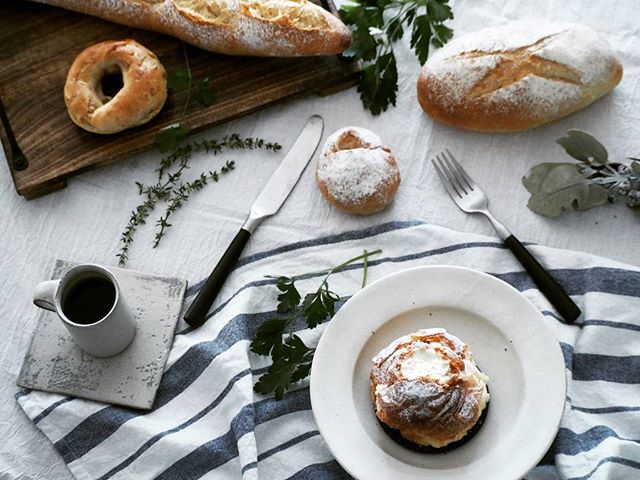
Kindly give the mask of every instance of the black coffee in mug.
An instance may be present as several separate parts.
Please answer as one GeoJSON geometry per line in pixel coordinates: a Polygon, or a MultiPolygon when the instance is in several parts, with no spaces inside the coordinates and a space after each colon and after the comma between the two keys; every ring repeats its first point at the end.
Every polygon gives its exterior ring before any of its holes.
{"type": "Polygon", "coordinates": [[[107,278],[95,275],[79,279],[69,288],[62,300],[62,310],[65,316],[71,321],[77,324],[84,324],[86,325],[98,322],[108,314],[114,305],[116,298],[116,291],[112,282],[107,278]]]}

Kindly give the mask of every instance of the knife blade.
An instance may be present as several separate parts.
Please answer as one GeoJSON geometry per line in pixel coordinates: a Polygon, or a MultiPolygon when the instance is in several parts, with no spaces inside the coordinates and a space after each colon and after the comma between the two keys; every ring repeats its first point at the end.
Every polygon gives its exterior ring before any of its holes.
{"type": "Polygon", "coordinates": [[[307,122],[291,148],[252,205],[249,216],[203,285],[184,317],[187,324],[196,329],[207,321],[207,313],[237,261],[251,235],[264,219],[277,213],[280,208],[295,186],[316,150],[322,135],[324,126],[322,117],[314,114],[307,122]]]}

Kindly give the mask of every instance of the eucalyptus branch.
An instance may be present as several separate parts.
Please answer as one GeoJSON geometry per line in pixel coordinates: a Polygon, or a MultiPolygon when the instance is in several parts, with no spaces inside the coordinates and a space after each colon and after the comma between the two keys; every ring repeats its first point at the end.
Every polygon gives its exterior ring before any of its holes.
{"type": "Polygon", "coordinates": [[[547,216],[558,216],[570,210],[585,210],[620,200],[625,202],[627,206],[640,213],[640,161],[632,157],[612,162],[605,147],[596,139],[588,133],[577,130],[569,130],[565,136],[557,140],[567,153],[578,162],[542,163],[532,167],[523,180],[523,184],[531,194],[527,207],[535,212],[547,216]]]}

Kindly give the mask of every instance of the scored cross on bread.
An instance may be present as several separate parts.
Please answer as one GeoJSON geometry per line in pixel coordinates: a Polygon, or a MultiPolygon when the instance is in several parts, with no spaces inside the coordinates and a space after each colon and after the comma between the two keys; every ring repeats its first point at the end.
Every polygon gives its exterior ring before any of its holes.
{"type": "Polygon", "coordinates": [[[547,79],[581,85],[580,73],[565,64],[538,56],[536,52],[542,49],[548,41],[559,34],[555,34],[544,37],[532,44],[511,50],[497,53],[493,51],[475,51],[462,53],[455,58],[465,58],[465,59],[499,55],[500,60],[496,62],[495,66],[468,92],[467,97],[471,99],[479,98],[516,83],[530,75],[534,75],[547,79]]]}
{"type": "Polygon", "coordinates": [[[473,130],[493,132],[524,130],[561,118],[582,108],[609,92],[622,78],[622,66],[609,45],[597,32],[587,26],[576,24],[536,22],[513,22],[499,27],[492,27],[455,38],[429,59],[422,69],[418,83],[418,99],[425,112],[436,120],[449,125],[473,130]]]}

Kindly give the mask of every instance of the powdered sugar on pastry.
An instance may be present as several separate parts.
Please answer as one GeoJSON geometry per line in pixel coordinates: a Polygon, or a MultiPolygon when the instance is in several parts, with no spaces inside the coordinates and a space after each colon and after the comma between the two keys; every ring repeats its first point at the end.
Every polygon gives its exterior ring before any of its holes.
{"type": "Polygon", "coordinates": [[[376,212],[387,206],[392,201],[400,181],[397,165],[389,147],[384,146],[379,136],[368,130],[357,127],[347,127],[337,131],[328,138],[323,149],[317,168],[317,179],[322,193],[337,207],[353,213],[367,214],[376,212]]]}
{"type": "Polygon", "coordinates": [[[490,399],[486,385],[490,379],[477,368],[467,345],[458,338],[442,329],[423,329],[395,340],[372,359],[371,382],[373,400],[378,418],[390,427],[398,429],[405,438],[421,445],[430,445],[438,448],[461,439],[474,426],[490,399]]]}
{"type": "Polygon", "coordinates": [[[318,180],[325,182],[331,195],[341,203],[352,204],[377,194],[380,185],[391,180],[394,173],[389,162],[390,153],[380,148],[369,149],[365,148],[357,148],[348,150],[341,150],[335,153],[328,162],[326,158],[321,161],[318,171],[318,180]]]}

